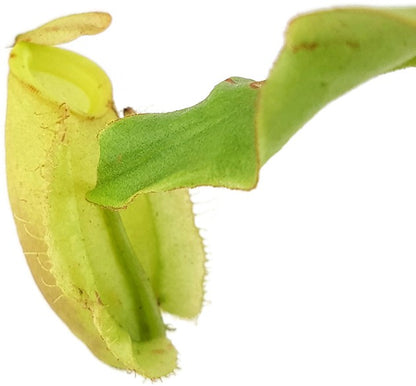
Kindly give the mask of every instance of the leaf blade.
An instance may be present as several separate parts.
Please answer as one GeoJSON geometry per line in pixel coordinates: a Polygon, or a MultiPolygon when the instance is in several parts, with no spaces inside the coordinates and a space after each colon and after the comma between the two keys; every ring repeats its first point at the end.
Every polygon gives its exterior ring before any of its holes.
{"type": "Polygon", "coordinates": [[[383,9],[377,8],[344,8],[311,13],[298,17],[291,22],[286,33],[286,43],[272,69],[260,95],[257,114],[260,158],[262,165],[274,154],[317,112],[330,102],[367,80],[400,67],[414,58],[416,54],[416,13],[414,8],[383,9]]]}
{"type": "Polygon", "coordinates": [[[86,196],[91,201],[108,207],[117,208],[125,206],[132,200],[138,191],[145,193],[203,185],[224,186],[239,189],[251,189],[256,185],[258,169],[255,138],[254,119],[255,102],[258,92],[257,82],[241,78],[233,78],[220,83],[203,102],[191,108],[163,114],[141,114],[121,119],[110,124],[100,137],[101,156],[99,165],[97,187],[86,196]]]}

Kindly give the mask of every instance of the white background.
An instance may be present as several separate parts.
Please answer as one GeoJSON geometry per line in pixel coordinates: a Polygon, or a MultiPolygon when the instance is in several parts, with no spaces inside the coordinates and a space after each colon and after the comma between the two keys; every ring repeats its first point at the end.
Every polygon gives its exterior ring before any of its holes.
{"type": "MultiPolygon", "coordinates": [[[[180,353],[180,371],[163,382],[169,386],[244,385],[402,385],[416,385],[416,70],[405,70],[373,80],[332,103],[312,120],[263,168],[259,188],[249,193],[209,189],[201,189],[194,195],[198,217],[209,251],[206,304],[198,321],[189,323],[167,316],[168,323],[178,328],[170,336],[180,353]]],[[[106,70],[113,82],[117,109],[130,105],[141,112],[173,110],[191,105],[203,99],[215,84],[232,75],[264,80],[283,42],[283,32],[289,19],[300,12],[329,6],[357,4],[349,1],[226,1],[187,1],[31,1],[7,0],[0,3],[0,119],[4,122],[6,97],[7,56],[15,35],[62,15],[94,10],[109,11],[114,17],[109,31],[94,37],[86,37],[65,46],[90,57],[106,70]]],[[[141,377],[113,369],[98,361],[52,312],[34,284],[18,243],[7,199],[3,143],[1,138],[0,198],[1,228],[0,282],[0,385],[138,385],[144,382],[141,377]]],[[[366,5],[411,5],[413,1],[366,1],[366,5]]]]}

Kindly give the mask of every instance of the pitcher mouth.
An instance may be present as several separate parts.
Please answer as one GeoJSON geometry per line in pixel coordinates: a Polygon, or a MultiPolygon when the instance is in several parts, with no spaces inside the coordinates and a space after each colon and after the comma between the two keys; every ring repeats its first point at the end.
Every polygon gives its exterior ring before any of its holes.
{"type": "Polygon", "coordinates": [[[10,54],[10,71],[42,96],[47,99],[58,104],[66,103],[73,112],[87,117],[98,117],[105,114],[112,99],[112,86],[106,74],[100,67],[90,60],[80,55],[64,49],[26,42],[18,42],[10,54]]]}

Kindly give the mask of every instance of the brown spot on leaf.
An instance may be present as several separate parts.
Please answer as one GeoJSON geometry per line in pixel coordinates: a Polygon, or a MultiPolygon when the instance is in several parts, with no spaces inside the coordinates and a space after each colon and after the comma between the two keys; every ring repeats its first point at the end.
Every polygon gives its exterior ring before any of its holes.
{"type": "Polygon", "coordinates": [[[129,116],[136,115],[136,111],[131,107],[125,107],[123,110],[123,115],[124,117],[129,116]]]}
{"type": "Polygon", "coordinates": [[[348,41],[347,40],[346,45],[349,47],[353,49],[359,49],[360,47],[360,43],[355,41],[348,41]]]}
{"type": "Polygon", "coordinates": [[[311,42],[309,43],[305,42],[292,47],[291,50],[292,48],[293,53],[297,53],[297,52],[306,50],[307,51],[312,51],[316,49],[319,45],[319,44],[315,42],[311,42]]]}
{"type": "Polygon", "coordinates": [[[258,89],[261,88],[264,83],[264,81],[255,81],[249,84],[250,88],[254,89],[258,89]]]}
{"type": "Polygon", "coordinates": [[[236,83],[232,78],[228,78],[224,81],[231,84],[236,84],[236,83]]]}
{"type": "Polygon", "coordinates": [[[27,83],[23,83],[23,85],[27,88],[29,92],[36,95],[40,93],[38,89],[32,85],[27,83]]]}
{"type": "Polygon", "coordinates": [[[104,305],[104,304],[101,299],[97,291],[95,291],[95,293],[97,301],[100,305],[104,305]]]}
{"type": "Polygon", "coordinates": [[[63,124],[70,116],[70,111],[68,106],[64,101],[59,107],[59,113],[58,111],[59,116],[58,120],[55,122],[58,124],[63,124]]]}
{"type": "Polygon", "coordinates": [[[156,349],[152,350],[152,353],[157,354],[164,354],[165,352],[165,350],[161,349],[156,349]]]}

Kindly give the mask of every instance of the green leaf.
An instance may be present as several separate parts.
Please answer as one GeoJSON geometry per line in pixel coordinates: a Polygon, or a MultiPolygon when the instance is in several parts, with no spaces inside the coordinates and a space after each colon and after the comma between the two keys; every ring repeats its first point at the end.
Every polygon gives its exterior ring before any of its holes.
{"type": "Polygon", "coordinates": [[[260,95],[257,114],[259,149],[262,165],[287,142],[291,136],[328,103],[367,80],[405,65],[412,65],[411,60],[416,56],[416,8],[385,9],[379,8],[345,8],[318,12],[298,17],[291,22],[286,32],[286,43],[273,67],[260,95]]]}
{"type": "Polygon", "coordinates": [[[164,191],[182,187],[193,187],[202,185],[225,186],[238,189],[251,189],[257,184],[258,166],[255,139],[255,104],[260,84],[252,80],[240,78],[231,78],[218,84],[206,99],[194,107],[165,114],[140,114],[118,120],[111,124],[100,136],[101,155],[98,170],[98,180],[96,188],[86,196],[89,200],[110,207],[117,208],[125,206],[137,193],[164,191]]]}
{"type": "Polygon", "coordinates": [[[383,73],[414,65],[416,61],[416,8],[346,8],[325,10],[299,16],[289,24],[286,34],[286,41],[265,83],[232,78],[233,82],[221,82],[205,101],[195,107],[171,113],[142,115],[119,120],[103,132],[100,138],[101,152],[97,186],[88,196],[89,200],[105,206],[118,207],[127,204],[136,194],[153,191],[164,191],[181,187],[192,187],[200,185],[224,186],[230,188],[249,189],[255,186],[259,168],[274,154],[310,119],[328,103],[362,83],[383,73]]]}

